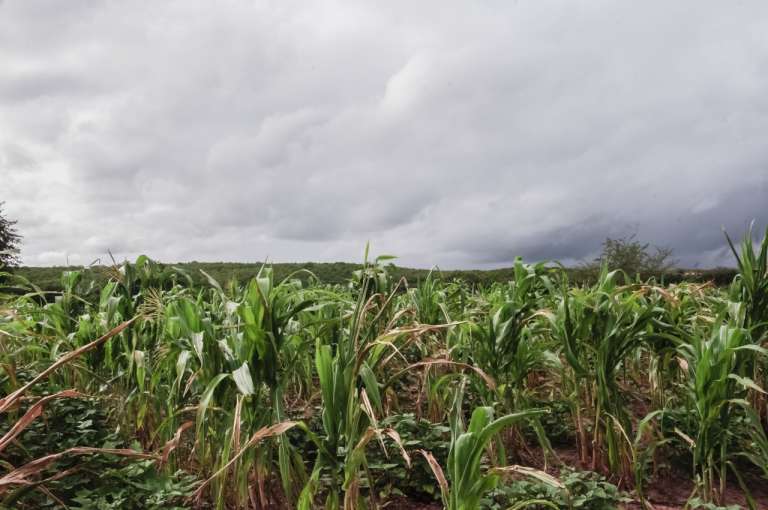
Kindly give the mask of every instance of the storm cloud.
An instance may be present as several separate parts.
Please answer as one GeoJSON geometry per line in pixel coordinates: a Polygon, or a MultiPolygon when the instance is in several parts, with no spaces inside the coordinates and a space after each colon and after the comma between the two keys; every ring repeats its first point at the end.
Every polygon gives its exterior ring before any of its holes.
{"type": "Polygon", "coordinates": [[[605,237],[636,232],[639,238],[672,248],[681,264],[707,266],[730,263],[721,228],[740,236],[750,220],[768,223],[768,8],[766,1],[559,1],[537,0],[462,2],[275,2],[231,1],[123,2],[10,0],[0,3],[0,197],[24,236],[23,259],[28,265],[87,263],[112,251],[119,259],[144,253],[161,260],[358,260],[368,239],[377,253],[395,253],[404,265],[452,268],[507,266],[515,256],[572,262],[593,257],[605,237]]]}

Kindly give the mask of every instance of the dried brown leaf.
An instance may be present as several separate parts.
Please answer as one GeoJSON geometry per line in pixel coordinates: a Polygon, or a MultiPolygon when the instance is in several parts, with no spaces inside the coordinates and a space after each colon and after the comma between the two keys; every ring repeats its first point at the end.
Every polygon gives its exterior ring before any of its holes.
{"type": "Polygon", "coordinates": [[[535,478],[553,487],[560,489],[566,489],[565,485],[558,479],[544,471],[529,467],[518,465],[512,465],[508,466],[495,468],[491,471],[502,474],[511,473],[518,474],[530,477],[535,478]]]}
{"type": "Polygon", "coordinates": [[[11,471],[0,479],[0,493],[4,492],[8,487],[16,485],[31,485],[35,483],[29,478],[39,474],[52,463],[61,458],[70,455],[78,455],[107,454],[133,458],[150,459],[157,459],[157,456],[128,449],[112,449],[85,447],[75,447],[58,453],[52,454],[33,460],[22,466],[11,471]]]}
{"type": "Polygon", "coordinates": [[[449,487],[448,482],[440,465],[431,453],[425,450],[421,449],[419,451],[425,458],[437,480],[440,487],[444,502],[447,502],[449,494],[449,487]]]}
{"type": "Polygon", "coordinates": [[[165,444],[162,450],[160,459],[158,463],[158,467],[161,467],[167,463],[170,453],[177,448],[181,438],[183,432],[194,425],[194,421],[187,421],[179,427],[174,435],[174,437],[165,444]]]}
{"type": "Polygon", "coordinates": [[[193,498],[198,500],[201,498],[203,490],[215,479],[231,467],[247,449],[255,445],[264,439],[274,436],[280,435],[297,425],[297,422],[286,421],[268,427],[264,427],[255,432],[253,435],[240,451],[230,459],[228,463],[201,484],[195,492],[193,498]]]}
{"type": "Polygon", "coordinates": [[[410,469],[411,463],[411,459],[409,455],[405,449],[401,438],[398,432],[392,428],[388,428],[383,431],[383,433],[391,438],[398,446],[400,450],[401,454],[407,465],[410,469]]]}
{"type": "Polygon", "coordinates": [[[453,361],[446,359],[428,359],[408,366],[403,370],[400,373],[423,366],[446,365],[453,366],[464,369],[469,369],[473,371],[481,377],[489,388],[492,390],[496,389],[496,384],[494,379],[478,367],[469,364],[453,361]]]}

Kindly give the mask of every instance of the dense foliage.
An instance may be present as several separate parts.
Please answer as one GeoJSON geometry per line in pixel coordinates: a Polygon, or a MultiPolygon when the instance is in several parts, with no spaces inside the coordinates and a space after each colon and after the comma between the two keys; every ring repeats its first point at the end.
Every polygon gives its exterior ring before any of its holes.
{"type": "MultiPolygon", "coordinates": [[[[200,271],[204,271],[218,281],[225,282],[232,280],[244,285],[258,274],[263,264],[259,263],[212,262],[190,262],[164,265],[169,272],[179,271],[191,278],[195,285],[203,285],[207,281],[200,271]]],[[[345,285],[358,265],[345,262],[309,263],[275,263],[270,265],[277,281],[291,275],[305,283],[315,280],[328,284],[345,285]]],[[[110,279],[111,267],[97,265],[85,268],[81,266],[21,267],[14,269],[14,273],[26,279],[43,290],[61,292],[61,274],[66,271],[82,272],[84,281],[94,280],[94,288],[100,288],[110,279]]],[[[723,268],[688,270],[682,269],[671,269],[657,273],[644,273],[642,277],[667,284],[687,282],[694,283],[712,283],[717,286],[729,286],[737,272],[734,268],[723,268]]],[[[514,267],[484,270],[439,270],[442,281],[460,280],[471,287],[486,287],[496,284],[502,284],[514,278],[514,267]]],[[[394,281],[404,278],[412,285],[418,285],[426,279],[431,271],[390,265],[386,270],[394,281]]],[[[595,283],[601,267],[589,266],[564,269],[573,284],[595,283]]]]}
{"type": "Polygon", "coordinates": [[[3,202],[0,202],[0,270],[16,266],[19,262],[18,252],[21,240],[21,237],[15,227],[16,222],[5,217],[2,210],[3,202]]]}
{"type": "Polygon", "coordinates": [[[0,506],[7,508],[381,508],[400,500],[459,510],[523,508],[609,509],[633,501],[645,506],[657,481],[674,475],[691,484],[690,505],[711,508],[727,504],[734,487],[744,493],[744,503],[757,508],[748,480],[768,477],[766,426],[768,239],[756,250],[749,235],[737,250],[739,273],[728,288],[692,283],[668,284],[637,280],[605,266],[593,283],[576,284],[561,267],[517,261],[506,280],[481,287],[431,271],[413,282],[394,273],[387,256],[350,269],[343,284],[323,282],[307,270],[278,276],[272,267],[262,266],[248,281],[221,279],[200,267],[166,267],[145,257],[101,270],[98,281],[77,270],[64,271],[53,295],[17,274],[0,306],[0,506]]]}
{"type": "Polygon", "coordinates": [[[645,278],[652,276],[666,275],[674,266],[676,262],[672,259],[673,249],[666,247],[660,247],[656,246],[651,249],[650,243],[643,243],[637,240],[635,234],[617,238],[606,238],[603,244],[601,255],[591,263],[583,265],[582,269],[588,274],[598,275],[602,267],[607,266],[611,268],[620,270],[629,278],[633,278],[638,275],[645,278]]]}

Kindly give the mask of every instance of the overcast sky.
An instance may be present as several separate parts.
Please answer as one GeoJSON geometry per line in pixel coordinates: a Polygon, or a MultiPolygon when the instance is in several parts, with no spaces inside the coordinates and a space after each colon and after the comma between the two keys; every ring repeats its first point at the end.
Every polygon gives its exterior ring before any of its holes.
{"type": "Polygon", "coordinates": [[[88,263],[110,250],[120,259],[143,253],[160,260],[300,261],[359,260],[368,239],[374,252],[397,254],[403,266],[504,267],[518,254],[530,260],[559,259],[567,263],[595,256],[604,237],[636,232],[641,239],[672,247],[681,264],[707,266],[728,262],[721,226],[739,237],[751,218],[763,226],[768,220],[768,1],[749,1],[417,1],[335,2],[179,1],[7,0],[0,2],[0,199],[24,236],[23,261],[30,265],[88,263]]]}

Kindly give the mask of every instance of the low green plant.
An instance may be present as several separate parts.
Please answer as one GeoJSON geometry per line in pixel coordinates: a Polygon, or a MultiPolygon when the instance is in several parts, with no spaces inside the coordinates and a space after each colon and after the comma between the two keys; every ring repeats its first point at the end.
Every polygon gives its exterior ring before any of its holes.
{"type": "Polygon", "coordinates": [[[535,502],[523,507],[529,510],[545,510],[551,508],[567,510],[618,510],[623,504],[632,501],[629,497],[599,474],[589,471],[580,471],[563,468],[558,478],[560,486],[547,481],[531,477],[524,479],[504,482],[485,499],[481,508],[491,510],[507,510],[512,506],[526,502],[535,502]]]}
{"type": "MultiPolygon", "coordinates": [[[[434,481],[434,476],[426,460],[422,457],[411,458],[410,467],[400,454],[398,448],[393,445],[387,445],[387,455],[379,449],[371,449],[368,455],[369,460],[368,467],[376,482],[377,492],[380,500],[386,500],[393,496],[409,497],[418,501],[432,501],[440,499],[440,492],[434,481]]],[[[426,450],[430,452],[439,463],[446,463],[449,447],[450,428],[442,423],[433,423],[424,418],[418,418],[412,413],[390,415],[381,421],[379,426],[394,429],[401,438],[403,447],[408,451],[426,450]]]]}
{"type": "MultiPolygon", "coordinates": [[[[126,510],[182,508],[185,500],[192,492],[198,481],[196,477],[183,471],[165,472],[158,470],[154,460],[121,460],[109,454],[97,454],[88,456],[65,456],[52,463],[38,474],[44,479],[54,477],[43,485],[22,485],[6,492],[0,499],[0,508],[28,509],[67,508],[82,510],[126,510]]],[[[110,449],[129,447],[127,443],[114,428],[112,420],[106,413],[101,400],[93,398],[68,398],[50,401],[45,409],[46,419],[37,419],[31,422],[11,445],[3,451],[3,462],[18,466],[43,457],[52,452],[59,452],[73,448],[91,446],[110,449]]],[[[0,425],[0,437],[7,432],[7,427],[0,425]]]]}
{"type": "Polygon", "coordinates": [[[187,500],[193,493],[194,489],[199,482],[195,477],[179,471],[170,474],[157,471],[154,461],[141,461],[131,463],[123,467],[107,467],[100,472],[99,480],[94,486],[77,490],[69,506],[73,510],[181,510],[189,507],[187,500]]]}
{"type": "Polygon", "coordinates": [[[691,510],[742,510],[741,506],[736,504],[730,505],[718,505],[710,502],[706,502],[700,498],[697,497],[690,500],[688,504],[691,510]]]}

